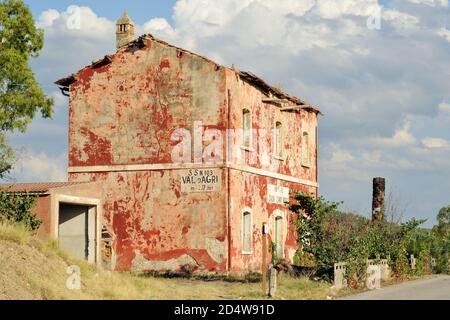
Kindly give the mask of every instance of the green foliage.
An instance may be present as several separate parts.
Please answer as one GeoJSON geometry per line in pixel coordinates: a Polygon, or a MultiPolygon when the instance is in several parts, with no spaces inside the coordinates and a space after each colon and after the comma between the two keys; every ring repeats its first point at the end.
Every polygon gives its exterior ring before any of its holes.
{"type": "Polygon", "coordinates": [[[0,179],[3,179],[7,173],[11,170],[12,166],[13,157],[13,153],[12,149],[8,146],[5,135],[0,133],[0,179]]]}
{"type": "Polygon", "coordinates": [[[332,266],[336,257],[333,244],[329,241],[329,233],[326,224],[326,217],[337,210],[339,203],[328,202],[321,197],[317,199],[308,194],[298,193],[294,198],[299,202],[290,205],[290,210],[296,213],[297,217],[293,220],[297,233],[297,242],[301,248],[303,254],[314,256],[318,267],[328,267],[332,266]]]}
{"type": "Polygon", "coordinates": [[[443,238],[450,239],[450,206],[440,209],[440,210],[437,216],[437,219],[438,223],[433,229],[433,231],[437,234],[435,235],[441,238],[443,238]]]}
{"type": "Polygon", "coordinates": [[[371,221],[364,217],[348,213],[343,213],[338,210],[339,203],[325,201],[322,197],[317,198],[308,194],[299,194],[295,195],[296,202],[289,207],[296,214],[293,220],[297,233],[297,242],[300,248],[296,254],[297,262],[310,262],[312,257],[316,266],[331,273],[334,263],[343,261],[347,262],[347,276],[359,283],[365,276],[367,259],[390,259],[389,263],[397,275],[413,274],[422,274],[430,271],[431,253],[431,232],[418,227],[426,221],[413,219],[400,225],[381,220],[371,221]],[[416,259],[416,268],[413,272],[409,265],[409,257],[412,253],[416,259]]]}
{"type": "Polygon", "coordinates": [[[44,118],[51,117],[53,101],[42,90],[29,66],[28,61],[30,57],[37,57],[43,46],[43,31],[36,28],[33,17],[27,5],[21,0],[0,0],[0,127],[0,177],[11,168],[12,152],[6,142],[5,133],[17,130],[23,132],[39,110],[44,118]]]}
{"type": "Polygon", "coordinates": [[[19,223],[23,225],[30,230],[34,230],[38,229],[42,222],[31,212],[31,208],[35,205],[35,197],[28,195],[22,195],[10,194],[0,190],[0,222],[4,221],[8,222],[19,223]]]}
{"type": "Polygon", "coordinates": [[[441,209],[437,216],[438,225],[434,226],[431,232],[432,241],[431,242],[431,255],[436,261],[435,272],[442,273],[450,273],[450,206],[441,209]]]}

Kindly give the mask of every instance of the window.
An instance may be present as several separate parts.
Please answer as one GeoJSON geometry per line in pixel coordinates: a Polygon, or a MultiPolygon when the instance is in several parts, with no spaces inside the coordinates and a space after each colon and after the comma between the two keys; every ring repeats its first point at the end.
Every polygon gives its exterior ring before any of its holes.
{"type": "Polygon", "coordinates": [[[244,108],[243,113],[243,121],[242,125],[243,133],[243,146],[247,148],[251,148],[252,138],[252,129],[251,114],[249,110],[244,108]]]}
{"type": "Polygon", "coordinates": [[[276,258],[279,259],[283,259],[284,257],[284,249],[283,222],[283,217],[278,215],[275,219],[275,232],[274,239],[275,237],[276,254],[276,258]]]}
{"type": "Polygon", "coordinates": [[[310,164],[310,141],[309,134],[305,131],[304,133],[303,131],[302,142],[302,164],[306,166],[309,166],[310,164]]]}
{"type": "Polygon", "coordinates": [[[275,157],[277,158],[281,158],[282,156],[282,137],[281,130],[282,126],[281,122],[276,122],[275,129],[274,143],[274,147],[275,157]]]}
{"type": "Polygon", "coordinates": [[[244,211],[242,217],[242,253],[248,254],[252,252],[252,239],[251,228],[252,230],[251,213],[248,211],[244,211]]]}

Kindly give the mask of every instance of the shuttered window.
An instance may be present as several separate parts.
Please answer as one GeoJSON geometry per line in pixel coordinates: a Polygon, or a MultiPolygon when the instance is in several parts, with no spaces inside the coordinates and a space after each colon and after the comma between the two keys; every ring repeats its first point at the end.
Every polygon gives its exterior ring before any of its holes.
{"type": "Polygon", "coordinates": [[[244,108],[243,113],[243,118],[242,116],[243,121],[242,125],[243,133],[243,146],[249,148],[251,147],[252,139],[252,131],[251,114],[249,110],[244,108]]]}
{"type": "Polygon", "coordinates": [[[251,213],[247,211],[243,213],[242,220],[242,249],[243,253],[251,253],[252,249],[251,228],[251,213]]]}
{"type": "Polygon", "coordinates": [[[274,141],[275,147],[275,156],[279,158],[282,157],[282,134],[281,132],[282,126],[281,122],[276,122],[275,129],[274,141]]]}
{"type": "Polygon", "coordinates": [[[305,131],[304,133],[303,131],[302,142],[302,164],[309,167],[311,158],[310,149],[310,139],[309,134],[305,131]]]}

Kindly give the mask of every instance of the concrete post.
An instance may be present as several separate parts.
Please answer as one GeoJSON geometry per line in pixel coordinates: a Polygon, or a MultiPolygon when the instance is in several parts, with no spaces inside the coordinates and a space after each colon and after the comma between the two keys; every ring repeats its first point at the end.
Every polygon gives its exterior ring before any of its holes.
{"type": "Polygon", "coordinates": [[[383,219],[384,218],[385,210],[385,179],[383,178],[377,177],[373,179],[373,186],[372,209],[372,221],[379,219],[383,219]]]}
{"type": "Polygon", "coordinates": [[[272,265],[270,269],[269,288],[269,295],[270,297],[274,297],[276,293],[277,287],[277,271],[272,265]]]}
{"type": "Polygon", "coordinates": [[[416,260],[413,254],[411,254],[410,257],[410,265],[412,270],[415,270],[416,262],[416,260]]]}
{"type": "Polygon", "coordinates": [[[261,267],[262,275],[262,286],[263,294],[267,294],[266,290],[267,270],[267,262],[266,264],[267,257],[266,259],[267,253],[267,241],[268,225],[264,222],[262,229],[262,263],[261,267]]]}

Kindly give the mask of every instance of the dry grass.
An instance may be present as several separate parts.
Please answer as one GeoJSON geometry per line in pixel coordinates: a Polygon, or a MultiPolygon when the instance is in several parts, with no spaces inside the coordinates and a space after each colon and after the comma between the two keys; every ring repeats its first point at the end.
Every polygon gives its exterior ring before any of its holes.
{"type": "MultiPolygon", "coordinates": [[[[26,229],[19,225],[0,224],[0,299],[181,299],[268,299],[261,293],[261,283],[230,282],[219,280],[209,281],[181,278],[165,278],[115,272],[100,269],[83,261],[74,259],[59,249],[55,241],[38,239],[31,235],[26,229]],[[71,290],[67,288],[66,283],[68,276],[66,272],[69,265],[78,265],[81,272],[81,290],[71,290]]],[[[327,283],[309,281],[305,279],[280,276],[276,299],[325,299],[336,294],[327,283]]]]}
{"type": "Polygon", "coordinates": [[[23,224],[12,224],[4,221],[0,221],[0,240],[5,240],[12,241],[19,244],[23,244],[27,243],[31,235],[29,231],[27,229],[23,224]]]}

